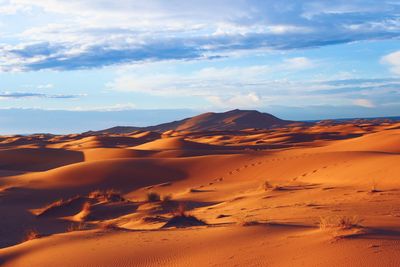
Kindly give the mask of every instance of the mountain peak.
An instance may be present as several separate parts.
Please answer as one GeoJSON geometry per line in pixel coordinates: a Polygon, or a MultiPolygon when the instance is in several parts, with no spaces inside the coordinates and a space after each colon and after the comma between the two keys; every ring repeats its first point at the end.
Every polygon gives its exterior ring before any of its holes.
{"type": "Polygon", "coordinates": [[[143,130],[148,131],[163,132],[171,130],[178,131],[211,131],[240,130],[252,128],[264,129],[268,129],[287,125],[294,122],[280,119],[270,114],[260,112],[256,110],[246,110],[234,109],[224,112],[211,112],[203,113],[199,115],[181,120],[158,125],[140,128],[141,127],[114,127],[107,130],[99,131],[99,133],[105,133],[111,130],[114,133],[119,130],[123,133],[127,133],[130,129],[135,130],[143,130]]]}
{"type": "Polygon", "coordinates": [[[283,120],[282,120],[268,113],[262,113],[256,110],[245,110],[236,109],[219,113],[208,112],[179,121],[159,125],[145,128],[148,130],[156,131],[160,132],[169,130],[186,131],[208,131],[231,130],[241,130],[251,128],[257,128],[266,129],[278,126],[284,126],[292,122],[283,120]]]}

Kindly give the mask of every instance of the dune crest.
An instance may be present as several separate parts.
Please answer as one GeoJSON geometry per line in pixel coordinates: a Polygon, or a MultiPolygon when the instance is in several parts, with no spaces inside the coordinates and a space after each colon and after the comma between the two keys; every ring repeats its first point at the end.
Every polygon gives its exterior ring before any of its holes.
{"type": "Polygon", "coordinates": [[[46,266],[254,266],[397,266],[400,248],[399,217],[400,130],[398,123],[380,120],[330,121],[299,123],[283,121],[263,113],[236,110],[225,113],[209,113],[149,129],[113,128],[103,132],[89,132],[82,134],[60,135],[6,136],[0,138],[0,264],[7,267],[46,266]]]}

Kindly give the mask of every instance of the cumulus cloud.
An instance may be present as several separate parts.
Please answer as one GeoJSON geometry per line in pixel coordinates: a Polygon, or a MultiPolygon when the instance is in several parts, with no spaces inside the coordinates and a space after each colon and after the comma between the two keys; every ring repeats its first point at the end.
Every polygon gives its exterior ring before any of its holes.
{"type": "MultiPolygon", "coordinates": [[[[30,1],[26,0],[1,0],[0,14],[14,14],[27,21],[34,14],[40,14],[44,22],[33,27],[25,27],[19,32],[14,33],[14,41],[0,45],[0,71],[23,71],[47,69],[68,70],[95,68],[117,64],[145,62],[150,61],[211,59],[229,55],[233,51],[251,51],[259,49],[284,50],[309,48],[367,40],[399,38],[399,16],[400,6],[392,1],[355,0],[350,2],[341,0],[328,1],[278,1],[268,0],[214,1],[208,0],[200,1],[190,0],[184,1],[172,0],[138,1],[132,0],[110,1],[80,0],[75,1],[59,0],[30,1]],[[58,16],[57,24],[50,24],[52,16],[58,16]]],[[[293,63],[303,68],[309,63],[298,57],[293,63]]]]}
{"type": "Polygon", "coordinates": [[[391,53],[383,57],[382,56],[381,62],[390,66],[390,70],[395,74],[396,74],[400,75],[400,51],[396,51],[396,52],[391,53]]]}

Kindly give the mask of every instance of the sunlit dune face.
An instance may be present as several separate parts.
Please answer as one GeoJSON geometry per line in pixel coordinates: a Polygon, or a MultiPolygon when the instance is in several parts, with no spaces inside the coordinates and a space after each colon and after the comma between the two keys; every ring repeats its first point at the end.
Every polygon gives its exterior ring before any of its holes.
{"type": "Polygon", "coordinates": [[[189,263],[223,265],[233,261],[243,266],[258,260],[262,265],[290,266],[305,262],[309,265],[327,262],[325,266],[360,265],[366,260],[374,266],[389,266],[396,260],[397,236],[391,229],[398,227],[400,212],[397,208],[400,197],[398,189],[400,128],[398,123],[375,122],[327,122],[305,125],[289,125],[268,129],[261,129],[153,132],[149,131],[56,136],[4,136],[0,142],[1,190],[0,212],[6,219],[1,221],[2,231],[0,257],[4,266],[77,266],[123,266],[127,261],[139,266],[173,265],[185,266],[189,263]],[[305,248],[317,252],[319,256],[310,256],[299,248],[305,248]],[[58,256],[61,252],[64,256],[62,263],[58,256]],[[379,250],[383,244],[387,249],[379,250]],[[295,258],[285,257],[288,253],[295,258]]]}

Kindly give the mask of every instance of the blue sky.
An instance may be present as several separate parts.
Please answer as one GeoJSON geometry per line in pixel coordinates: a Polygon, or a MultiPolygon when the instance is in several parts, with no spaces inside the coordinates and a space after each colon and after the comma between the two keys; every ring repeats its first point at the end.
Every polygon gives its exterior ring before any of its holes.
{"type": "Polygon", "coordinates": [[[343,0],[274,1],[266,0],[201,1],[125,0],[116,1],[102,0],[36,0],[0,0],[0,120],[8,122],[0,132],[81,131],[120,124],[144,125],[135,114],[130,120],[120,120],[120,112],[136,114],[141,110],[155,109],[170,110],[169,117],[148,117],[148,124],[159,123],[159,118],[176,119],[206,111],[220,111],[238,108],[266,111],[287,119],[313,119],[351,117],[400,115],[400,5],[399,1],[343,0]],[[78,119],[75,127],[43,123],[36,127],[26,128],[21,114],[36,114],[33,110],[40,111],[44,119],[54,117],[54,110],[78,119]],[[101,123],[101,116],[108,112],[107,122],[101,123]],[[83,114],[92,114],[90,119],[83,120],[83,114]]]}

